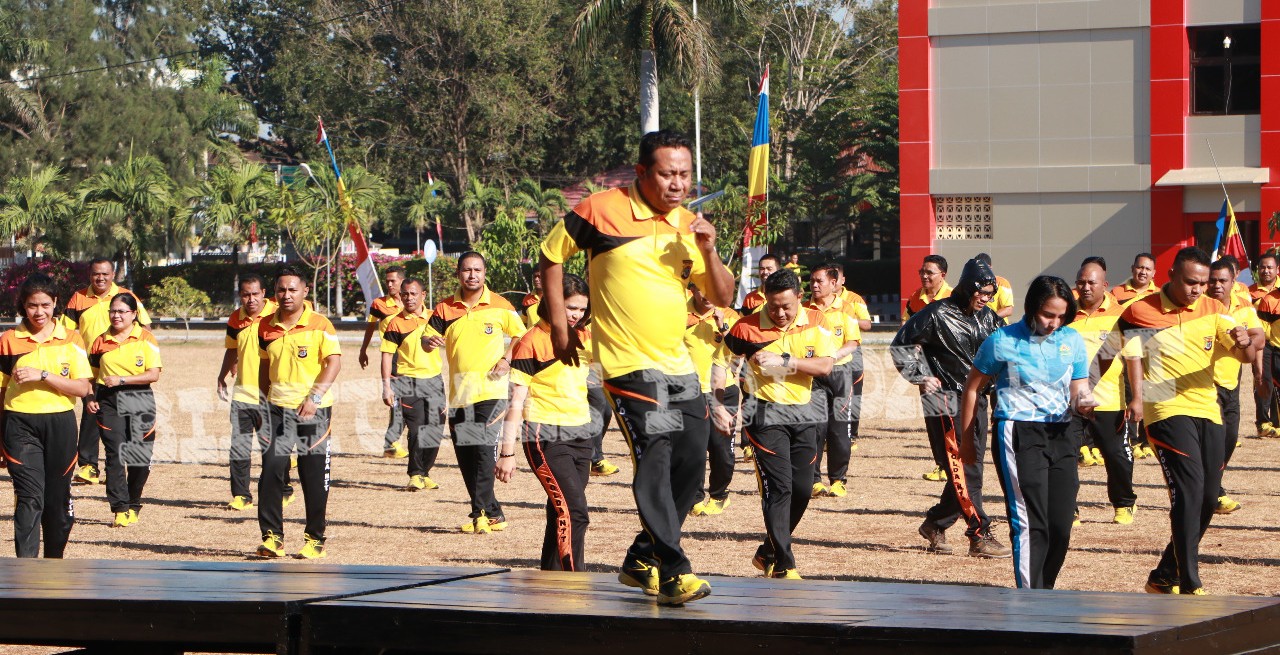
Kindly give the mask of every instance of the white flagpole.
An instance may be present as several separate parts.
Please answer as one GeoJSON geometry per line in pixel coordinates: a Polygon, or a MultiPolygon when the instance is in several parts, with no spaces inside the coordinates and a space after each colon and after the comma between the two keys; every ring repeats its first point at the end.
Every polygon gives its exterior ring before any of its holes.
{"type": "MultiPolygon", "coordinates": [[[[701,153],[700,118],[700,87],[695,87],[694,92],[695,144],[695,175],[696,182],[695,191],[698,197],[702,197],[701,153]]],[[[698,7],[697,0],[693,0],[692,5],[692,12],[695,22],[698,16],[698,7]]]]}

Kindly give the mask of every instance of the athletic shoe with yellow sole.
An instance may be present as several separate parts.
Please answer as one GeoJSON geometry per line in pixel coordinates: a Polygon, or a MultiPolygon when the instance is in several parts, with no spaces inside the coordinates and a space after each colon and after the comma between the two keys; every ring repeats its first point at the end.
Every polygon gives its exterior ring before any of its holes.
{"type": "Polygon", "coordinates": [[[499,517],[497,518],[492,518],[488,519],[489,525],[489,529],[493,532],[499,532],[505,530],[508,526],[507,520],[503,517],[499,517]]]}
{"type": "Polygon", "coordinates": [[[753,567],[762,572],[765,577],[771,577],[774,569],[774,562],[765,557],[763,554],[757,553],[752,559],[751,564],[752,562],[753,567]]]}
{"type": "Polygon", "coordinates": [[[1200,596],[1209,595],[1207,591],[1202,587],[1188,591],[1180,592],[1183,595],[1196,595],[1200,596]]]}
{"type": "Polygon", "coordinates": [[[257,548],[256,553],[258,556],[266,558],[280,558],[285,556],[285,552],[283,548],[283,543],[281,537],[269,531],[263,538],[263,542],[257,548]]]}
{"type": "Polygon", "coordinates": [[[614,475],[619,472],[619,468],[606,459],[603,459],[591,465],[590,475],[594,477],[602,477],[614,475]]]}
{"type": "Polygon", "coordinates": [[[752,462],[754,461],[754,449],[752,445],[747,445],[742,448],[742,456],[741,461],[745,463],[752,462]]]}
{"type": "Polygon", "coordinates": [[[413,475],[409,477],[409,481],[406,488],[411,491],[423,490],[426,487],[425,482],[425,476],[419,475],[413,475]]]}
{"type": "Polygon", "coordinates": [[[1179,585],[1175,582],[1164,578],[1153,576],[1149,576],[1144,588],[1147,593],[1156,594],[1179,594],[1180,590],[1179,585]]]}
{"type": "Polygon", "coordinates": [[[1079,527],[1081,524],[1081,520],[1079,510],[1077,509],[1074,514],[1072,525],[1074,527],[1079,527]]]}
{"type": "Polygon", "coordinates": [[[1258,431],[1261,438],[1275,438],[1280,437],[1280,432],[1274,424],[1267,422],[1263,422],[1258,431]]]}
{"type": "Polygon", "coordinates": [[[1136,510],[1136,506],[1132,507],[1121,507],[1115,508],[1114,512],[1113,523],[1123,525],[1131,525],[1134,521],[1136,510]]]}
{"type": "Polygon", "coordinates": [[[126,527],[130,525],[129,516],[129,511],[119,512],[114,514],[114,520],[112,526],[117,528],[122,527],[126,527]]]}
{"type": "Polygon", "coordinates": [[[706,516],[722,514],[724,510],[730,505],[730,499],[727,497],[723,499],[708,498],[696,504],[690,511],[690,516],[706,516]]]}
{"type": "Polygon", "coordinates": [[[840,498],[847,496],[847,491],[845,483],[843,480],[838,480],[833,482],[827,492],[829,496],[840,498]]]}
{"type": "Polygon", "coordinates": [[[1238,510],[1243,506],[1238,502],[1226,495],[1218,496],[1215,514],[1230,514],[1238,510]]]}
{"type": "Polygon", "coordinates": [[[775,570],[768,576],[773,579],[779,579],[796,580],[803,579],[795,568],[779,571],[775,570]]]}
{"type": "Polygon", "coordinates": [[[941,467],[934,466],[936,467],[930,472],[923,474],[922,477],[925,480],[938,482],[946,480],[946,476],[941,467]]]}
{"type": "Polygon", "coordinates": [[[462,533],[475,534],[488,534],[492,531],[489,519],[482,510],[480,516],[465,523],[461,527],[462,533]]]}
{"type": "Polygon", "coordinates": [[[287,507],[293,503],[297,498],[296,493],[290,493],[282,498],[282,508],[287,507]]]}
{"type": "Polygon", "coordinates": [[[828,490],[821,482],[814,482],[812,488],[811,497],[814,498],[824,497],[828,495],[828,490]]]}
{"type": "Polygon", "coordinates": [[[1101,466],[1105,465],[1105,461],[1101,452],[1099,448],[1095,447],[1090,450],[1096,465],[1101,466]]]}
{"type": "Polygon", "coordinates": [[[431,478],[427,476],[423,476],[424,489],[429,490],[434,490],[439,489],[438,483],[434,482],[431,478]]]}
{"type": "Polygon", "coordinates": [[[290,455],[290,469],[296,469],[297,467],[298,458],[297,455],[290,455]]]}
{"type": "Polygon", "coordinates": [[[850,447],[850,452],[856,452],[858,449],[859,443],[855,440],[851,440],[850,447]]]}
{"type": "Polygon", "coordinates": [[[711,594],[710,585],[705,581],[692,574],[683,574],[668,579],[661,582],[657,596],[658,605],[677,606],[703,598],[711,594]]]}
{"type": "Polygon", "coordinates": [[[227,507],[233,510],[240,511],[251,509],[254,507],[253,501],[247,496],[236,496],[228,503],[227,507]]]}
{"type": "Polygon", "coordinates": [[[1091,449],[1087,446],[1082,446],[1078,449],[1080,454],[1078,458],[1079,465],[1082,467],[1090,467],[1095,466],[1099,463],[1094,458],[1091,449]]]}
{"type": "Polygon", "coordinates": [[[138,510],[132,509],[127,511],[129,525],[136,524],[139,520],[139,514],[138,510]]]}
{"type": "Polygon", "coordinates": [[[1144,459],[1155,455],[1154,451],[1149,444],[1139,444],[1133,447],[1134,459],[1144,459]]]}
{"type": "Polygon", "coordinates": [[[93,465],[84,465],[77,468],[73,476],[73,481],[77,484],[98,484],[100,480],[98,471],[93,465]]]}
{"type": "Polygon", "coordinates": [[[383,457],[390,459],[398,459],[407,458],[409,454],[408,450],[397,441],[392,447],[384,450],[383,457]]]}
{"type": "Polygon", "coordinates": [[[627,586],[641,589],[646,595],[655,596],[659,594],[659,579],[658,568],[635,558],[628,556],[620,568],[618,574],[618,581],[627,586]]]}
{"type": "Polygon", "coordinates": [[[299,559],[320,559],[326,557],[327,555],[323,542],[309,535],[304,534],[305,546],[295,555],[299,559]]]}

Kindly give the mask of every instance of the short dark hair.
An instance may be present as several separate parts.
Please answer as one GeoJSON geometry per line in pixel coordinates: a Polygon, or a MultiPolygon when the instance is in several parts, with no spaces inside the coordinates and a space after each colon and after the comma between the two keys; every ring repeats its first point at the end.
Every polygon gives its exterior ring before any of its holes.
{"type": "MultiPolygon", "coordinates": [[[[401,286],[402,291],[407,285],[415,284],[421,289],[425,289],[426,287],[425,283],[421,279],[414,277],[409,277],[402,281],[401,286]]],[[[389,268],[387,273],[391,272],[389,268]]]]}
{"type": "Polygon", "coordinates": [[[646,167],[654,164],[655,153],[659,148],[680,148],[693,152],[693,143],[681,133],[671,130],[658,130],[644,135],[640,141],[638,163],[646,167]]]}
{"type": "Polygon", "coordinates": [[[791,269],[783,268],[768,276],[764,282],[764,294],[773,294],[789,290],[793,291],[798,295],[802,293],[800,279],[791,269]]]}
{"type": "Polygon", "coordinates": [[[1218,261],[1211,265],[1211,270],[1217,266],[1215,266],[1218,262],[1222,262],[1229,266],[1234,273],[1238,272],[1240,269],[1239,261],[1232,255],[1223,255],[1218,261]]]}
{"type": "Polygon", "coordinates": [[[1081,268],[1090,264],[1094,264],[1100,267],[1104,272],[1107,270],[1106,259],[1100,256],[1088,256],[1081,263],[1081,268]]]}
{"type": "Polygon", "coordinates": [[[309,284],[301,269],[292,265],[285,265],[278,268],[275,278],[277,285],[281,278],[290,276],[299,278],[302,281],[303,285],[309,288],[309,284]]]}
{"type": "Polygon", "coordinates": [[[831,262],[826,262],[814,268],[811,272],[811,276],[821,272],[831,279],[838,279],[840,275],[841,270],[839,265],[831,262]]]}
{"type": "Polygon", "coordinates": [[[479,258],[487,270],[487,260],[481,253],[471,250],[473,251],[466,251],[459,256],[457,260],[456,271],[460,271],[465,260],[472,258],[479,258]]]}
{"type": "Polygon", "coordinates": [[[117,301],[124,303],[135,315],[133,320],[134,324],[138,322],[138,318],[137,314],[139,305],[137,299],[132,293],[126,292],[121,292],[112,297],[108,308],[117,301]]]}
{"type": "Polygon", "coordinates": [[[1256,263],[1260,266],[1262,259],[1270,259],[1278,265],[1280,265],[1280,257],[1276,253],[1271,251],[1268,251],[1261,254],[1257,259],[1256,263]]]}
{"type": "Polygon", "coordinates": [[[99,256],[92,259],[88,262],[88,267],[91,269],[98,264],[105,263],[111,265],[114,272],[115,266],[113,261],[107,257],[103,257],[99,256]]]}
{"type": "Polygon", "coordinates": [[[781,261],[779,257],[773,254],[766,254],[760,257],[758,264],[763,264],[765,260],[771,260],[775,262],[775,265],[781,266],[781,261]]]}
{"type": "Polygon", "coordinates": [[[933,263],[937,265],[942,273],[947,273],[948,269],[948,264],[946,258],[940,255],[933,254],[923,257],[922,265],[929,263],[933,263]]]}
{"type": "Polygon", "coordinates": [[[237,288],[238,290],[243,291],[244,285],[256,282],[261,288],[266,289],[266,285],[264,279],[259,275],[255,273],[248,273],[240,276],[237,288]]]}
{"type": "Polygon", "coordinates": [[[1172,267],[1175,271],[1180,269],[1184,263],[1189,262],[1209,267],[1212,263],[1208,254],[1203,250],[1197,247],[1191,246],[1180,249],[1175,256],[1172,267]]]}
{"type": "Polygon", "coordinates": [[[27,277],[19,288],[18,297],[18,304],[20,312],[29,298],[37,293],[43,293],[47,295],[56,302],[58,298],[57,286],[53,278],[45,274],[36,272],[27,277]]]}
{"type": "Polygon", "coordinates": [[[1060,298],[1067,302],[1067,310],[1064,316],[1064,326],[1074,319],[1078,306],[1071,289],[1065,280],[1055,276],[1041,275],[1032,280],[1028,288],[1024,302],[1024,311],[1029,325],[1034,316],[1049,299],[1060,298]]]}
{"type": "MultiPolygon", "coordinates": [[[[591,298],[587,282],[582,278],[574,274],[565,272],[562,278],[563,300],[576,295],[582,295],[591,298]]],[[[535,313],[539,319],[549,321],[548,311],[549,303],[540,302],[535,313]]],[[[590,303],[576,327],[583,327],[589,322],[591,315],[590,303]]]]}
{"type": "Polygon", "coordinates": [[[404,266],[398,265],[394,265],[387,267],[384,271],[384,277],[392,273],[399,273],[403,278],[406,274],[406,270],[404,266]]]}
{"type": "Polygon", "coordinates": [[[993,266],[992,265],[992,260],[990,254],[983,252],[981,252],[974,256],[974,259],[980,261],[989,267],[993,266]]]}
{"type": "Polygon", "coordinates": [[[1141,252],[1134,256],[1133,265],[1136,266],[1140,260],[1144,258],[1149,259],[1154,263],[1156,260],[1155,256],[1149,252],[1141,252]]]}

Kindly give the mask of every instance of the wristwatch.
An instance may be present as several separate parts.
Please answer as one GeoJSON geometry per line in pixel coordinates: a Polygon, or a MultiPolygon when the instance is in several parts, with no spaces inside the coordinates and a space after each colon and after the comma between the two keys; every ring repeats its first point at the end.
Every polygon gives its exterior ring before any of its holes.
{"type": "Polygon", "coordinates": [[[314,404],[318,405],[322,402],[323,398],[323,394],[312,393],[309,397],[309,400],[314,404]]]}
{"type": "Polygon", "coordinates": [[[781,355],[784,368],[785,367],[790,367],[791,354],[789,352],[785,352],[781,355]]]}
{"type": "Polygon", "coordinates": [[[49,372],[45,370],[41,370],[40,380],[43,381],[47,380],[48,376],[49,376],[49,372]]]}

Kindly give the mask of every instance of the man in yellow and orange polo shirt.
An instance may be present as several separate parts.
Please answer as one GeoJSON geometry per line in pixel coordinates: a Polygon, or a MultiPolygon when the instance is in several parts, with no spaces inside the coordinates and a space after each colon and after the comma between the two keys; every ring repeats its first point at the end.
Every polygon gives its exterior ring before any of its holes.
{"type": "Polygon", "coordinates": [[[576,344],[567,325],[562,287],[563,263],[576,252],[588,250],[594,360],[601,366],[603,381],[635,460],[633,491],[643,529],[632,544],[619,573],[619,581],[657,596],[658,604],[677,605],[707,596],[711,587],[692,573],[692,566],[680,544],[681,524],[697,500],[705,464],[710,427],[708,406],[683,339],[687,286],[694,283],[717,307],[730,304],[735,282],[715,251],[715,226],[681,206],[691,190],[692,148],[688,139],[672,131],[658,131],[642,136],[634,185],[590,195],[553,228],[541,247],[544,292],[556,355],[567,361],[576,359],[576,344]]]}
{"type": "MultiPolygon", "coordinates": [[[[1225,440],[1223,463],[1224,472],[1231,459],[1239,439],[1241,362],[1226,351],[1215,353],[1214,366],[1214,380],[1223,421],[1225,440]]],[[[1264,328],[1250,299],[1234,292],[1236,281],[1236,267],[1226,256],[1212,263],[1210,270],[1210,280],[1206,294],[1224,304],[1228,313],[1238,324],[1247,327],[1251,339],[1256,338],[1265,342],[1264,328]]],[[[1240,509],[1241,505],[1227,494],[1224,485],[1217,490],[1217,501],[1216,514],[1230,514],[1240,509]]],[[[1260,371],[1262,364],[1259,357],[1251,363],[1253,380],[1258,381],[1262,379],[1260,371]]]]}
{"type": "Polygon", "coordinates": [[[258,517],[263,540],[256,553],[264,557],[284,557],[283,499],[291,456],[297,451],[297,466],[307,512],[303,546],[298,557],[313,559],[324,557],[327,502],[330,479],[332,385],[341,368],[341,354],[335,330],[327,318],[313,311],[305,301],[309,288],[299,269],[287,266],[279,271],[275,284],[277,312],[258,322],[259,353],[262,360],[259,372],[259,388],[265,392],[268,409],[269,440],[263,452],[258,503],[258,517]]]}
{"type": "Polygon", "coordinates": [[[741,314],[745,316],[756,311],[764,304],[765,300],[763,289],[763,284],[765,279],[780,268],[781,262],[777,256],[770,254],[761,256],[758,266],[758,278],[759,286],[744,298],[741,314]]]}
{"type": "Polygon", "coordinates": [[[1131,268],[1131,276],[1126,282],[1111,289],[1112,296],[1122,304],[1126,304],[1135,299],[1160,291],[1154,281],[1155,271],[1155,260],[1153,255],[1147,252],[1143,252],[1136,255],[1131,268]]]}
{"type": "MultiPolygon", "coordinates": [[[[370,359],[366,352],[375,330],[382,340],[389,323],[403,308],[400,296],[401,285],[405,278],[405,269],[401,266],[396,265],[387,268],[384,274],[384,280],[387,287],[387,293],[373,302],[370,307],[368,322],[359,354],[359,362],[362,369],[367,368],[370,359]]],[[[408,456],[408,452],[400,445],[399,438],[404,429],[404,421],[400,404],[395,402],[390,408],[388,426],[384,435],[384,458],[403,458],[408,456]]]]}
{"type": "MultiPolygon", "coordinates": [[[[231,418],[232,434],[229,462],[232,499],[228,505],[231,509],[244,510],[253,507],[253,495],[250,485],[251,456],[254,449],[255,432],[264,444],[269,436],[264,428],[266,421],[266,407],[260,398],[259,379],[260,359],[257,326],[261,320],[274,314],[277,309],[276,301],[266,297],[266,286],[264,280],[256,274],[245,274],[239,278],[240,307],[229,317],[224,341],[225,351],[217,382],[218,398],[231,401],[231,418]],[[231,375],[236,376],[233,391],[228,395],[227,378],[231,375]]],[[[293,492],[286,479],[284,495],[286,505],[292,501],[293,492]]]]}
{"type": "Polygon", "coordinates": [[[1146,590],[1153,593],[1204,594],[1198,568],[1199,546],[1216,508],[1225,447],[1223,424],[1214,384],[1214,358],[1228,356],[1251,363],[1263,344],[1227,314],[1222,303],[1204,295],[1209,279],[1209,256],[1196,247],[1179,250],[1169,273],[1170,281],[1158,292],[1137,299],[1127,306],[1117,326],[1124,338],[1123,354],[1130,379],[1142,378],[1142,385],[1136,385],[1128,411],[1146,421],[1149,440],[1156,452],[1170,488],[1172,537],[1157,567],[1149,573],[1146,590]]]}
{"type": "MultiPolygon", "coordinates": [[[[114,284],[115,268],[111,260],[99,257],[89,261],[89,286],[73,293],[60,320],[65,327],[77,330],[86,344],[90,344],[110,327],[108,312],[111,298],[120,293],[133,293],[114,284]]],[[[83,411],[79,430],[78,463],[74,478],[77,483],[96,484],[99,480],[98,458],[100,438],[100,430],[92,413],[83,411]]],[[[139,300],[137,321],[144,326],[151,325],[151,319],[139,300]]]]}
{"type": "Polygon", "coordinates": [[[511,304],[485,285],[486,261],[479,252],[466,252],[459,257],[457,267],[459,290],[454,296],[437,303],[428,325],[440,336],[429,339],[428,347],[444,347],[450,375],[448,381],[449,423],[460,470],[471,500],[469,520],[462,525],[462,532],[482,534],[505,529],[507,522],[501,506],[494,495],[495,449],[501,436],[502,420],[506,413],[509,396],[508,381],[511,346],[527,329],[511,304]]]}
{"type": "MultiPolygon", "coordinates": [[[[1255,409],[1255,427],[1259,436],[1269,437],[1280,436],[1280,431],[1277,431],[1276,424],[1279,419],[1274,411],[1272,401],[1273,385],[1271,361],[1277,356],[1269,338],[1260,356],[1262,381],[1255,389],[1254,397],[1255,409]]],[[[1259,256],[1257,263],[1257,282],[1249,287],[1251,297],[1255,308],[1259,307],[1263,298],[1280,287],[1280,258],[1274,251],[1269,251],[1259,256]]]]}
{"type": "Polygon", "coordinates": [[[695,364],[701,388],[715,414],[723,412],[728,416],[728,420],[716,420],[717,430],[711,434],[708,443],[708,476],[707,496],[700,498],[691,511],[694,516],[720,515],[729,505],[728,489],[732,480],[735,462],[733,441],[740,398],[739,390],[736,384],[736,374],[726,374],[727,366],[717,374],[713,372],[715,358],[726,333],[741,318],[733,309],[716,307],[695,287],[691,288],[690,311],[687,317],[684,341],[695,364]],[[713,390],[713,380],[719,380],[719,387],[713,390]]]}
{"type": "Polygon", "coordinates": [[[791,545],[792,535],[808,506],[814,477],[813,463],[817,454],[817,427],[824,417],[811,403],[814,378],[830,374],[837,347],[821,310],[802,306],[802,285],[793,271],[785,269],[770,276],[763,285],[767,300],[764,309],[736,323],[725,338],[724,348],[749,362],[745,384],[754,401],[745,430],[755,449],[755,462],[760,482],[766,537],[751,563],[768,577],[800,579],[791,545]]]}
{"type": "Polygon", "coordinates": [[[952,288],[946,281],[948,263],[946,259],[940,255],[927,255],[923,259],[919,274],[921,282],[921,287],[908,297],[905,308],[904,320],[919,312],[927,305],[951,295],[952,288]]]}
{"type": "Polygon", "coordinates": [[[853,435],[852,426],[857,416],[853,398],[856,379],[859,383],[863,372],[854,368],[853,356],[860,350],[861,334],[859,320],[840,294],[839,274],[835,264],[823,264],[814,270],[810,277],[813,300],[804,307],[822,312],[828,330],[832,332],[836,350],[832,352],[835,362],[830,373],[814,379],[814,400],[816,413],[822,417],[817,426],[816,439],[816,456],[813,462],[812,496],[846,497],[847,474],[852,450],[853,435]],[[829,488],[822,484],[820,472],[824,451],[826,451],[829,488]]]}
{"type": "Polygon", "coordinates": [[[399,285],[403,309],[390,320],[383,334],[381,345],[381,373],[383,402],[389,406],[400,405],[409,434],[408,487],[409,491],[438,489],[438,485],[428,476],[435,461],[442,438],[446,411],[441,358],[438,348],[429,346],[429,339],[441,336],[428,325],[431,314],[426,308],[426,290],[421,280],[410,278],[399,285]]]}

